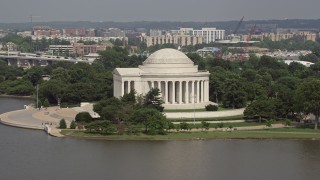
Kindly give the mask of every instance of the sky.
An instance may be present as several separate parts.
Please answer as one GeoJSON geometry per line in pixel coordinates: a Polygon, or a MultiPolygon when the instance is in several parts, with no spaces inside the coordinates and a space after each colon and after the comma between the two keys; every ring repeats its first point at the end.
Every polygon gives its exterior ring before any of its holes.
{"type": "Polygon", "coordinates": [[[141,21],[196,21],[209,22],[216,21],[239,20],[244,15],[246,20],[290,19],[320,19],[320,13],[319,9],[320,5],[320,0],[0,0],[0,23],[17,22],[30,22],[29,15],[39,16],[32,19],[36,22],[59,21],[116,21],[120,22],[141,21]]]}

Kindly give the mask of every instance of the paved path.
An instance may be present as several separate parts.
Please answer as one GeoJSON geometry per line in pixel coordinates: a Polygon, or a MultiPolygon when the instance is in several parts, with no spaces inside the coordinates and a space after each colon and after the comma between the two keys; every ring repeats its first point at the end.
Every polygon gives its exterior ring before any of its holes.
{"type": "MultiPolygon", "coordinates": [[[[247,122],[244,120],[230,120],[226,121],[204,121],[211,124],[224,123],[236,123],[247,122]]],[[[199,121],[196,121],[194,122],[190,120],[191,121],[186,121],[186,123],[191,124],[200,124],[203,122],[199,121]]],[[[173,122],[173,124],[179,124],[182,122],[173,122]]]]}
{"type": "Polygon", "coordinates": [[[205,112],[168,112],[164,113],[168,119],[182,119],[187,118],[185,119],[199,118],[212,118],[223,117],[232,116],[243,115],[244,109],[243,107],[242,109],[238,109],[222,111],[208,112],[207,111],[205,112]]]}
{"type": "MultiPolygon", "coordinates": [[[[8,112],[0,115],[0,117],[1,123],[12,126],[26,128],[32,129],[45,130],[44,129],[45,124],[50,124],[50,126],[51,130],[49,134],[52,135],[56,137],[62,137],[59,130],[56,127],[58,126],[61,119],[55,118],[51,116],[50,117],[50,113],[55,113],[53,112],[60,111],[55,107],[51,107],[47,109],[42,109],[40,110],[32,108],[14,111],[8,112]]],[[[67,125],[69,126],[71,122],[67,120],[66,121],[67,125]]]]}

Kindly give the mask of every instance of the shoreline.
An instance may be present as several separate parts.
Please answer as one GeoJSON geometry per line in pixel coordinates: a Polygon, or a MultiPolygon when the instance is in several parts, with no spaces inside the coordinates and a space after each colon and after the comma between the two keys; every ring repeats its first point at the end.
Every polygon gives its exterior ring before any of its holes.
{"type": "Polygon", "coordinates": [[[24,96],[14,95],[0,94],[0,98],[3,97],[14,98],[29,99],[34,99],[34,97],[32,96],[24,96]]]}
{"type": "MultiPolygon", "coordinates": [[[[281,124],[273,124],[272,128],[265,127],[265,125],[252,126],[234,127],[238,130],[230,131],[226,128],[217,129],[215,128],[211,128],[207,131],[200,129],[194,129],[190,131],[172,131],[165,135],[148,135],[141,133],[137,135],[133,134],[125,134],[121,135],[115,134],[111,135],[97,134],[91,134],[84,131],[66,129],[64,130],[60,130],[53,127],[55,133],[59,135],[53,135],[60,138],[60,134],[66,137],[72,138],[83,139],[101,140],[118,141],[165,141],[180,140],[184,141],[193,140],[207,140],[222,139],[226,140],[239,139],[257,139],[266,140],[270,139],[289,140],[320,140],[320,130],[316,131],[309,129],[304,129],[293,127],[286,127],[281,124]]],[[[10,119],[10,115],[16,113],[23,112],[21,111],[28,111],[23,109],[21,110],[12,111],[0,114],[0,123],[9,126],[20,128],[30,129],[35,130],[44,130],[43,125],[41,126],[41,122],[49,121],[46,116],[35,118],[39,120],[39,124],[28,124],[28,121],[18,121],[10,119]]],[[[38,113],[43,113],[46,111],[35,111],[38,113]]]]}
{"type": "Polygon", "coordinates": [[[190,141],[201,140],[205,141],[208,140],[313,140],[320,141],[320,132],[310,133],[302,133],[297,132],[293,133],[287,132],[270,132],[261,130],[259,131],[247,131],[225,132],[220,131],[216,132],[188,132],[174,133],[166,135],[154,135],[156,136],[142,134],[138,135],[113,135],[83,136],[80,134],[68,133],[76,130],[62,130],[62,134],[66,137],[77,139],[95,140],[116,141],[190,141]],[[257,138],[252,136],[257,135],[257,138]],[[202,136],[206,134],[208,136],[202,136]],[[183,136],[187,135],[187,137],[183,136]],[[245,135],[250,134],[252,135],[245,135]]]}

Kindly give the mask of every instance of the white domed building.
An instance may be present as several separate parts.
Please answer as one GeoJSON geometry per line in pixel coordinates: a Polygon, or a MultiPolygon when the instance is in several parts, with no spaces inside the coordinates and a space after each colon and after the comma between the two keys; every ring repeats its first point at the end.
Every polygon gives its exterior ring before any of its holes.
{"type": "Polygon", "coordinates": [[[130,92],[131,89],[135,89],[137,93],[144,95],[149,92],[153,88],[158,88],[161,92],[161,96],[164,103],[163,106],[167,109],[185,109],[202,108],[211,103],[209,100],[209,77],[210,73],[207,71],[199,71],[197,65],[194,65],[193,61],[188,58],[184,53],[174,49],[162,49],[152,54],[137,68],[117,68],[113,71],[114,89],[114,96],[119,98],[125,94],[130,92]]]}

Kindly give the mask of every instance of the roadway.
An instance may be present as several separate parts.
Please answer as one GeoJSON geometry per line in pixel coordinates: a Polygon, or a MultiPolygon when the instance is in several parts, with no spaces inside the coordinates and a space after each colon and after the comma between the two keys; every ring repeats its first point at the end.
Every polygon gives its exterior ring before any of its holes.
{"type": "Polygon", "coordinates": [[[90,63],[89,61],[81,59],[75,59],[67,58],[69,59],[61,58],[45,57],[42,56],[38,57],[28,56],[24,56],[8,55],[10,56],[6,55],[0,55],[0,58],[7,59],[14,59],[25,60],[29,60],[46,61],[59,61],[70,62],[77,63],[79,62],[90,63]]]}

